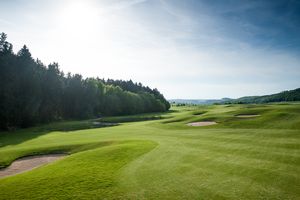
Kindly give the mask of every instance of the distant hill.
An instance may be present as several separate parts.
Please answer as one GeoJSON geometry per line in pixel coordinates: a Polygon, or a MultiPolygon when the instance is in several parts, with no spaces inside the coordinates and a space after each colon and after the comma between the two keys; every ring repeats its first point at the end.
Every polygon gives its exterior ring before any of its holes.
{"type": "Polygon", "coordinates": [[[223,103],[234,99],[227,98],[223,98],[221,99],[172,99],[168,100],[169,102],[175,104],[173,103],[178,104],[187,104],[202,105],[206,105],[218,103],[223,103]]]}
{"type": "Polygon", "coordinates": [[[293,101],[300,101],[300,88],[296,88],[298,89],[291,90],[269,95],[257,96],[248,96],[235,99],[228,98],[216,99],[173,99],[167,100],[171,103],[180,104],[192,104],[199,105],[220,104],[239,104],[260,103],[278,102],[293,101]]]}
{"type": "Polygon", "coordinates": [[[233,99],[228,101],[222,102],[225,103],[246,103],[244,104],[251,103],[264,103],[275,102],[294,101],[300,101],[300,88],[296,88],[298,89],[291,90],[269,95],[259,96],[250,96],[242,97],[237,99],[233,99]]]}

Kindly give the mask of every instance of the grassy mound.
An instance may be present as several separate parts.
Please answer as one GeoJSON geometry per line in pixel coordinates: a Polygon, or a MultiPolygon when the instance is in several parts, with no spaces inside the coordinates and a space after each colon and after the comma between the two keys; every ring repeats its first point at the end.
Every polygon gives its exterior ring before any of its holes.
{"type": "Polygon", "coordinates": [[[1,180],[1,199],[49,199],[48,197],[54,196],[59,199],[81,198],[88,199],[117,198],[122,192],[122,188],[118,187],[117,176],[121,168],[131,161],[154,148],[156,144],[152,142],[144,141],[127,141],[129,142],[116,143],[99,148],[88,150],[68,156],[68,157],[53,164],[48,165],[29,172],[1,180]]]}

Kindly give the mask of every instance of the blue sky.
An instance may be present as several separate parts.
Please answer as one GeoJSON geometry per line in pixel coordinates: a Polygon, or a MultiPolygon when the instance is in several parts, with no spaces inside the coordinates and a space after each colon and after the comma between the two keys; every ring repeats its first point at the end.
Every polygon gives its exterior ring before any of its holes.
{"type": "Polygon", "coordinates": [[[34,57],[38,57],[46,64],[55,61],[59,63],[62,70],[66,72],[79,73],[85,76],[95,76],[118,79],[131,79],[152,87],[156,87],[168,98],[208,98],[237,97],[249,95],[262,95],[300,87],[300,1],[294,0],[252,1],[240,0],[183,0],[53,0],[1,0],[0,5],[0,31],[8,34],[8,40],[13,43],[15,52],[24,44],[28,45],[34,57]]]}

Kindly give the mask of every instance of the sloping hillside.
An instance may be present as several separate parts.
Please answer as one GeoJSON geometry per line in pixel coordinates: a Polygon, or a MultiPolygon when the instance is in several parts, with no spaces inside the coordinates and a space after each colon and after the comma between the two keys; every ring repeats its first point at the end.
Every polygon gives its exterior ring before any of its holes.
{"type": "Polygon", "coordinates": [[[253,96],[243,97],[236,99],[224,102],[225,103],[264,103],[275,102],[294,101],[300,101],[300,88],[296,88],[298,89],[291,90],[269,95],[259,96],[253,96]]]}

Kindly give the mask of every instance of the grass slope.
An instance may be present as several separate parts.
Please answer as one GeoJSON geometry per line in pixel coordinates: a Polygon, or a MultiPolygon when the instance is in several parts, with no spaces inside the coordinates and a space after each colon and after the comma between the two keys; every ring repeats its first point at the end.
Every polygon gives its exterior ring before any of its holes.
{"type": "MultiPolygon", "coordinates": [[[[0,162],[2,166],[7,165],[17,158],[28,155],[52,152],[66,152],[72,154],[66,158],[23,174],[0,179],[0,199],[135,199],[300,199],[300,104],[267,104],[263,105],[230,105],[187,107],[174,107],[171,112],[164,114],[153,113],[153,119],[162,119],[153,121],[131,122],[129,116],[105,119],[105,121],[118,122],[126,121],[126,123],[113,127],[66,131],[53,131],[61,129],[62,123],[54,124],[46,128],[38,127],[14,132],[14,133],[0,133],[0,162]],[[209,120],[218,121],[217,125],[205,127],[188,127],[185,123],[209,120]],[[240,114],[260,114],[254,118],[236,118],[240,114]]],[[[67,122],[73,123],[81,129],[80,122],[67,122]]],[[[144,119],[151,119],[151,115],[146,115],[144,119]]],[[[133,116],[131,120],[136,121],[138,116],[133,116]]]]}

